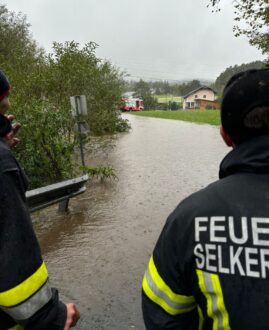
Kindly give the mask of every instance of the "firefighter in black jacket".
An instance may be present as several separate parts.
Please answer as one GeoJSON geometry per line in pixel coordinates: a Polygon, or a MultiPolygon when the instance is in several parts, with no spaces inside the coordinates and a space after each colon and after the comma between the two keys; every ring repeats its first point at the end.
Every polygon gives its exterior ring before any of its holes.
{"type": "Polygon", "coordinates": [[[51,288],[48,282],[48,274],[47,269],[42,259],[39,245],[32,227],[30,216],[26,203],[25,194],[27,187],[27,180],[22,169],[11,152],[10,147],[16,145],[15,131],[20,127],[12,128],[10,119],[4,115],[9,107],[9,83],[4,74],[0,70],[0,266],[0,330],[10,329],[15,330],[23,329],[36,330],[69,330],[71,326],[75,325],[79,317],[79,313],[74,304],[63,304],[58,298],[58,293],[56,289],[51,288]]]}
{"type": "Polygon", "coordinates": [[[220,180],[195,193],[181,202],[168,218],[151,257],[143,279],[142,288],[142,304],[144,320],[147,329],[199,329],[248,330],[269,329],[269,69],[245,71],[232,77],[225,88],[221,108],[221,134],[227,145],[234,149],[222,160],[219,174],[220,180]]]}

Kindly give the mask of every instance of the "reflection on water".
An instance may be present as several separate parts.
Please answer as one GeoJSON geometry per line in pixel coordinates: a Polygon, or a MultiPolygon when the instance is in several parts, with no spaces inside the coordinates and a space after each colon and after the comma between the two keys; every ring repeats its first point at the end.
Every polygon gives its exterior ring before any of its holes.
{"type": "Polygon", "coordinates": [[[131,122],[132,132],[110,137],[95,139],[95,143],[87,148],[87,165],[110,165],[115,169],[119,180],[102,183],[89,183],[86,193],[71,200],[69,213],[62,215],[57,213],[57,207],[49,208],[35,215],[34,222],[45,260],[49,269],[52,284],[59,288],[62,299],[67,302],[72,301],[77,303],[83,316],[76,329],[144,329],[140,307],[141,280],[150,254],[166,218],[179,201],[191,193],[217,179],[218,164],[228,150],[220,140],[218,130],[214,127],[177,121],[146,118],[125,115],[131,122]]]}

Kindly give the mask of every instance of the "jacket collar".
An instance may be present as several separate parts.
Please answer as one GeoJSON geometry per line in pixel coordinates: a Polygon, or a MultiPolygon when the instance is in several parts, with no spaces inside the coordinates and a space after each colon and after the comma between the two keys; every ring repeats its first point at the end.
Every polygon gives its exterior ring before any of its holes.
{"type": "Polygon", "coordinates": [[[241,144],[231,151],[226,156],[223,160],[220,165],[219,178],[221,179],[233,174],[246,172],[249,173],[256,173],[258,174],[269,173],[269,135],[264,135],[262,136],[256,137],[246,142],[241,144]]]}

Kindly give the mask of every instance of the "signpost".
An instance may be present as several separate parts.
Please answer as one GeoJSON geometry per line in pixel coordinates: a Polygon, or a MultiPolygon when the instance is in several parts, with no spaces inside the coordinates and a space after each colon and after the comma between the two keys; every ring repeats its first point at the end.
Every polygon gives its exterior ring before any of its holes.
{"type": "Polygon", "coordinates": [[[77,127],[75,128],[78,132],[79,142],[80,146],[81,160],[83,166],[85,166],[84,152],[83,145],[82,135],[86,133],[88,133],[89,129],[87,124],[86,123],[83,119],[83,117],[87,115],[87,106],[86,99],[85,95],[79,95],[75,96],[70,96],[71,108],[72,116],[76,119],[77,127]]]}

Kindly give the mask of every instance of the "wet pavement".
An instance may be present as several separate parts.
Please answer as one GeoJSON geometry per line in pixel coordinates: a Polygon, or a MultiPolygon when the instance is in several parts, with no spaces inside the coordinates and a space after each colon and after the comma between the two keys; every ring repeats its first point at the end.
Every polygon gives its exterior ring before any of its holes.
{"type": "Polygon", "coordinates": [[[41,245],[43,256],[49,270],[51,284],[59,289],[62,300],[66,302],[74,301],[81,311],[82,317],[76,328],[81,330],[98,329],[144,329],[140,305],[141,280],[149,257],[160,232],[168,215],[182,199],[217,179],[219,162],[229,150],[222,142],[217,128],[207,125],[200,125],[177,121],[138,117],[127,114],[123,116],[131,121],[132,128],[130,132],[107,138],[95,139],[95,145],[87,149],[87,165],[111,165],[115,170],[119,180],[109,180],[103,183],[97,182],[89,182],[86,193],[71,200],[69,213],[62,215],[58,214],[55,206],[34,215],[34,225],[41,245]]]}

